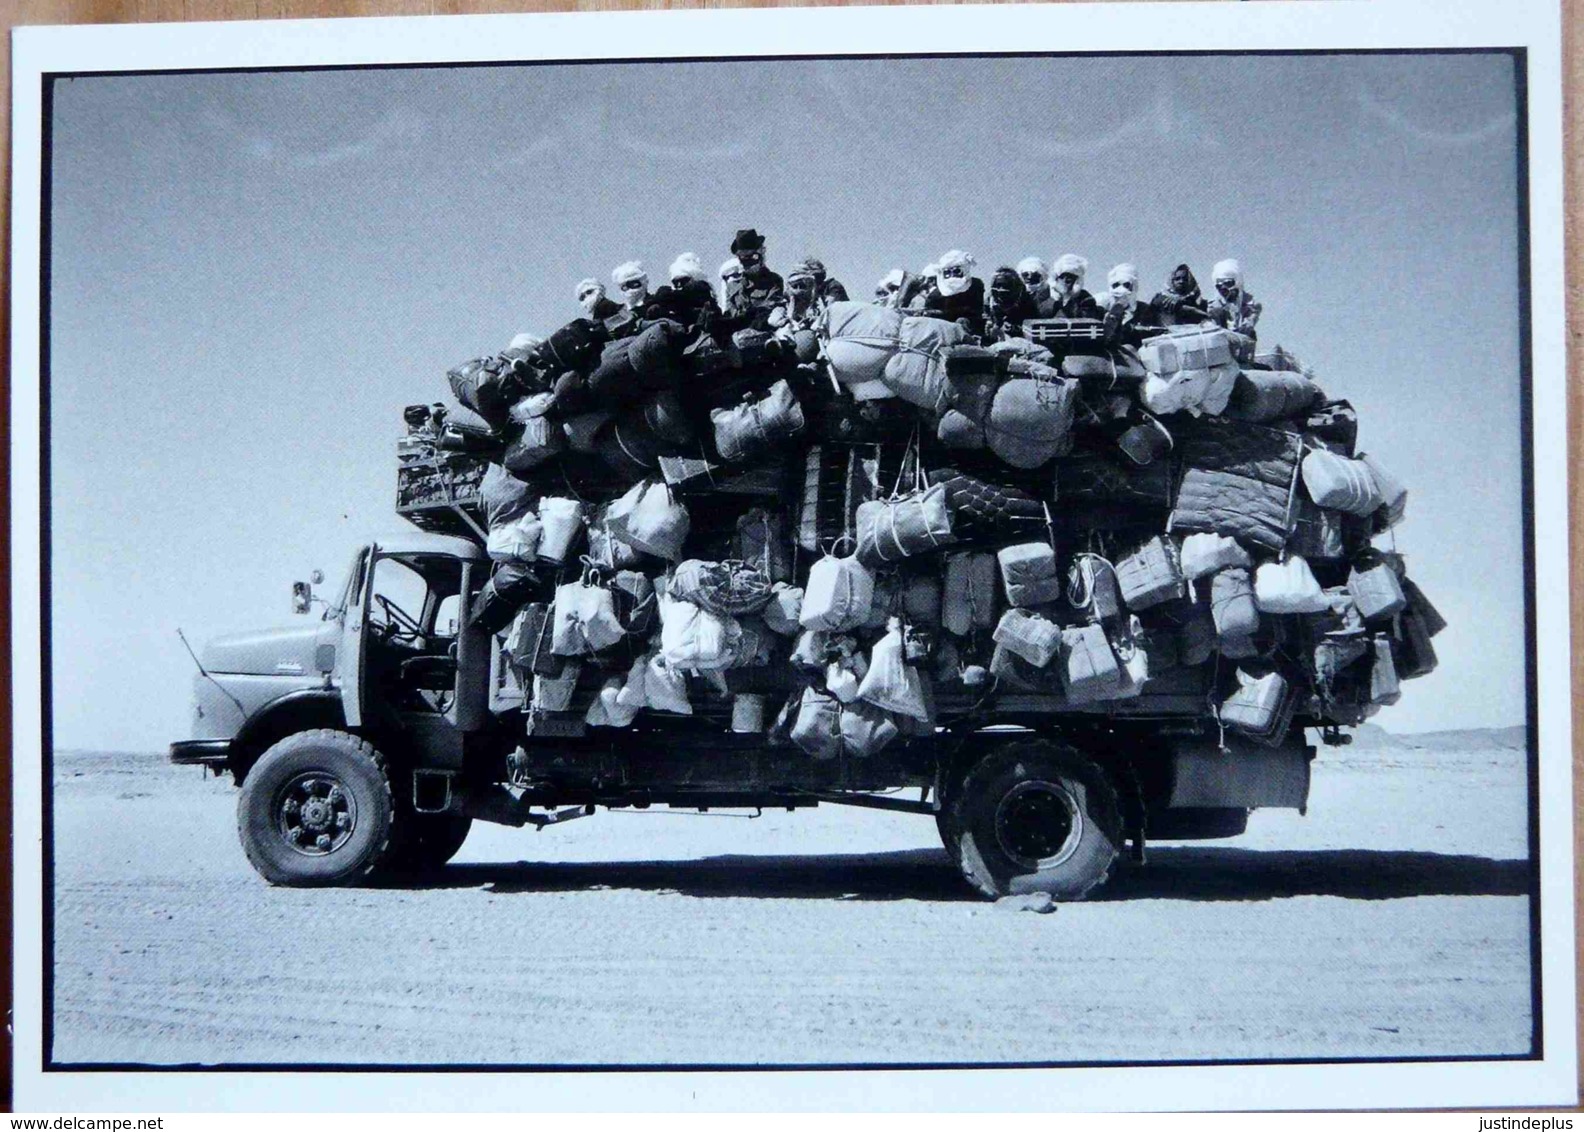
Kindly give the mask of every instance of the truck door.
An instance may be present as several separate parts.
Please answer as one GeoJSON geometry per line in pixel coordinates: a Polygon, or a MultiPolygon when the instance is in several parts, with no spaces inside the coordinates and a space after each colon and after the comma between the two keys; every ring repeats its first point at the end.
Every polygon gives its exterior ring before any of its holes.
{"type": "Polygon", "coordinates": [[[360,553],[347,589],[347,604],[342,621],[341,643],[336,656],[344,718],[348,727],[360,727],[363,721],[362,693],[366,677],[367,652],[366,648],[367,620],[373,582],[372,558],[378,547],[367,547],[360,553]]]}

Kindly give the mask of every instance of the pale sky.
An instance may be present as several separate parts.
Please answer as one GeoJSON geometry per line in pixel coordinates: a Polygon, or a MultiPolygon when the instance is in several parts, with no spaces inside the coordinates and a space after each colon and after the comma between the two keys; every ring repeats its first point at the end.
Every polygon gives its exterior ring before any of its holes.
{"type": "Polygon", "coordinates": [[[1375,720],[1396,731],[1521,724],[1524,714],[1514,73],[1506,55],[859,61],[543,66],[61,80],[54,88],[51,379],[55,741],[64,746],[153,750],[186,735],[193,666],[177,640],[290,622],[289,584],[319,566],[333,588],[360,542],[394,527],[394,449],[404,404],[449,398],[447,367],[576,316],[573,284],[637,256],[660,278],[676,253],[692,249],[713,269],[739,226],[767,233],[772,267],[815,253],[861,298],[891,266],[918,268],[951,246],[975,253],[983,276],[1026,255],[1085,254],[1096,291],[1113,262],[1137,263],[1151,292],[1185,259],[1207,288],[1213,262],[1236,255],[1265,310],[1260,341],[1293,349],[1360,412],[1362,445],[1410,485],[1410,508],[1396,545],[1451,625],[1436,642],[1442,665],[1375,720]]]}

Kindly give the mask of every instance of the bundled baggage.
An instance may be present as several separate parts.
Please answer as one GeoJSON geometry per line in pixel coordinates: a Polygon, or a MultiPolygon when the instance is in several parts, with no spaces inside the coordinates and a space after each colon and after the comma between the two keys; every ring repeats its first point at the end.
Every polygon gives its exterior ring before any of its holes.
{"type": "Polygon", "coordinates": [[[1014,606],[1027,608],[1058,601],[1063,597],[1063,582],[1058,570],[1056,551],[1051,542],[1030,542],[1003,548],[997,555],[1007,601],[1014,606]]]}
{"type": "Polygon", "coordinates": [[[1408,600],[1391,561],[1378,551],[1368,550],[1359,555],[1348,575],[1347,588],[1365,622],[1389,619],[1407,608],[1408,600]]]}
{"type": "Polygon", "coordinates": [[[1190,535],[1183,540],[1180,553],[1180,564],[1183,575],[1189,581],[1195,581],[1227,567],[1251,567],[1253,563],[1251,557],[1232,537],[1211,533],[1198,533],[1190,535]]]}
{"type": "Polygon", "coordinates": [[[726,616],[740,616],[761,612],[771,600],[772,584],[769,578],[755,566],[739,561],[709,562],[691,559],[677,566],[669,577],[667,592],[672,599],[689,601],[711,612],[726,616]]]}
{"type": "Polygon", "coordinates": [[[1152,412],[1162,414],[1181,412],[1219,414],[1225,411],[1240,371],[1233,357],[1227,331],[1219,328],[1177,327],[1144,343],[1138,351],[1148,375],[1141,392],[1141,403],[1152,412]]]}
{"type": "Polygon", "coordinates": [[[1121,689],[1123,678],[1120,666],[1103,627],[1096,625],[1061,629],[1062,674],[1065,690],[1070,702],[1080,702],[1113,698],[1121,689]]]}
{"type": "Polygon", "coordinates": [[[1177,546],[1170,539],[1156,535],[1116,563],[1116,575],[1123,602],[1131,610],[1141,610],[1181,596],[1184,591],[1184,576],[1179,562],[1177,546]]]}
{"type": "Polygon", "coordinates": [[[802,410],[787,381],[778,381],[762,394],[750,394],[734,407],[713,409],[710,414],[716,449],[725,461],[737,463],[745,462],[758,457],[803,432],[806,421],[802,410]]]}
{"type": "Polygon", "coordinates": [[[993,640],[1034,666],[1044,668],[1058,655],[1062,641],[1062,629],[1054,623],[1039,615],[1020,608],[1012,608],[1003,614],[993,633],[993,640]]]}
{"type": "Polygon", "coordinates": [[[1259,607],[1249,570],[1244,567],[1232,566],[1221,569],[1211,578],[1210,607],[1216,638],[1221,642],[1251,639],[1260,627],[1259,607]]]}
{"type": "Polygon", "coordinates": [[[1272,671],[1257,679],[1239,668],[1237,675],[1239,688],[1222,703],[1219,714],[1220,721],[1224,726],[1265,744],[1275,746],[1284,739],[1291,721],[1295,705],[1290,686],[1282,674],[1272,671]]]}
{"type": "Polygon", "coordinates": [[[1050,370],[1048,374],[1010,379],[997,389],[984,428],[986,443],[995,455],[1014,468],[1034,469],[1072,450],[1071,432],[1078,391],[1078,384],[1050,370]]]}
{"type": "Polygon", "coordinates": [[[1324,612],[1330,608],[1329,602],[1305,560],[1301,556],[1293,555],[1282,561],[1261,564],[1256,571],[1255,584],[1255,602],[1261,611],[1274,614],[1302,614],[1324,612]]]}
{"type": "Polygon", "coordinates": [[[611,505],[606,515],[606,525],[613,537],[643,552],[678,562],[689,530],[689,517],[686,507],[674,499],[664,482],[645,480],[635,485],[611,505]]]}
{"type": "Polygon", "coordinates": [[[855,556],[839,556],[828,554],[813,565],[805,588],[800,615],[800,624],[807,629],[841,632],[861,625],[869,614],[875,586],[874,574],[855,556]]]}
{"type": "Polygon", "coordinates": [[[1367,516],[1380,509],[1384,501],[1374,475],[1366,461],[1341,456],[1323,448],[1316,448],[1305,455],[1302,466],[1303,482],[1311,500],[1322,508],[1337,510],[1360,516],[1367,516]]]}
{"type": "Polygon", "coordinates": [[[996,622],[997,559],[989,552],[969,551],[949,554],[946,559],[945,576],[942,595],[941,624],[946,631],[961,636],[980,630],[991,628],[996,622]]]}
{"type": "Polygon", "coordinates": [[[1247,546],[1279,554],[1294,528],[1296,487],[1303,439],[1295,434],[1256,425],[1212,419],[1198,421],[1179,444],[1184,471],[1167,528],[1175,533],[1211,532],[1232,537],[1247,546]]]}
{"type": "Polygon", "coordinates": [[[941,485],[930,486],[922,468],[915,462],[917,471],[914,489],[904,494],[894,494],[890,499],[866,501],[857,507],[857,558],[871,569],[893,564],[915,555],[928,553],[953,545],[952,514],[947,503],[946,488],[941,485]]]}
{"type": "Polygon", "coordinates": [[[1306,414],[1321,395],[1319,387],[1300,373],[1274,369],[1268,370],[1250,370],[1239,372],[1223,415],[1229,418],[1260,423],[1276,421],[1306,414]]]}

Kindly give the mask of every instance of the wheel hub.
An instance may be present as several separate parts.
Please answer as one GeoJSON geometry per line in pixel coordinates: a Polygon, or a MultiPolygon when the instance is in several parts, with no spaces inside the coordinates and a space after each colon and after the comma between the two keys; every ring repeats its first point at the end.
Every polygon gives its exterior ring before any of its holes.
{"type": "Polygon", "coordinates": [[[334,851],[343,845],[356,828],[356,804],[351,794],[334,775],[319,771],[300,774],[285,785],[277,797],[277,827],[283,839],[294,850],[310,856],[320,856],[334,851]]]}
{"type": "Polygon", "coordinates": [[[995,833],[1002,851],[1019,864],[1030,869],[1046,869],[1060,865],[1073,855],[1082,837],[1084,826],[1083,810],[1066,785],[1040,780],[1021,782],[1007,793],[998,805],[995,816],[995,833]]]}

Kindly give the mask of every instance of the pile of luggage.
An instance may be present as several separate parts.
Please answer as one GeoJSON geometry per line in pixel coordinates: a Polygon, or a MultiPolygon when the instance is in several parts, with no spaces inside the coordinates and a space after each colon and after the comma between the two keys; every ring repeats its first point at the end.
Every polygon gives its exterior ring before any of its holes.
{"type": "Polygon", "coordinates": [[[1200,716],[1256,739],[1278,744],[1295,721],[1352,726],[1399,696],[1399,682],[1430,672],[1442,619],[1407,574],[1402,556],[1373,544],[1404,518],[1407,489],[1357,444],[1357,417],[1347,401],[1330,400],[1287,352],[1257,355],[1217,326],[1173,327],[1135,347],[1109,347],[1092,320],[1029,321],[1024,336],[981,346],[958,324],[873,305],[829,304],[812,332],[693,337],[675,322],[573,323],[535,345],[468,362],[449,373],[460,408],[439,417],[409,416],[409,442],[471,453],[494,575],[469,612],[473,623],[498,634],[522,687],[527,734],[562,737],[677,718],[797,746],[815,758],[867,755],[1015,695],[1048,711],[1145,712],[1157,688],[1191,689],[1200,716]]]}

